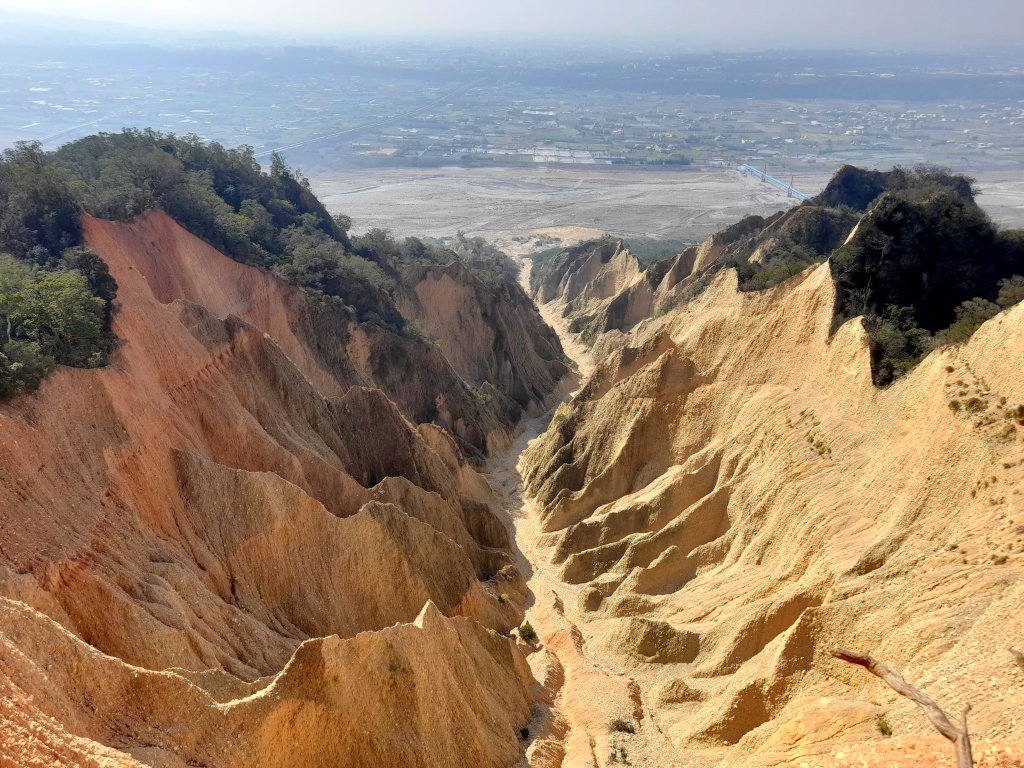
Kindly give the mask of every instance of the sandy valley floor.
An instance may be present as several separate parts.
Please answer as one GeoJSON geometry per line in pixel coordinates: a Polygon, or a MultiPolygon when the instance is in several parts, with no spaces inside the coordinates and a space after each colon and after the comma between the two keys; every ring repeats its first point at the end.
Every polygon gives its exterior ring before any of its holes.
{"type": "MultiPolygon", "coordinates": [[[[784,192],[731,169],[700,171],[571,170],[540,167],[523,169],[467,169],[460,168],[345,171],[312,179],[314,189],[331,210],[352,216],[356,233],[375,227],[385,227],[398,235],[447,236],[459,231],[502,239],[510,233],[525,233],[539,228],[573,226],[603,231],[620,236],[670,238],[697,241],[751,213],[767,214],[795,203],[784,192]]],[[[979,177],[980,202],[1000,225],[1024,227],[1024,178],[1010,172],[979,177]]],[[[817,194],[827,181],[827,175],[817,173],[794,176],[793,186],[809,194],[817,194]]]]}

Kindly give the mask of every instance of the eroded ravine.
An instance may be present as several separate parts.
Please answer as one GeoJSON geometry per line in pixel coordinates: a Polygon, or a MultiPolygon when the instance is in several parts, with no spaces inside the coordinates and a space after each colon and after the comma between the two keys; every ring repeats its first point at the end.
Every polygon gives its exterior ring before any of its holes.
{"type": "MultiPolygon", "coordinates": [[[[697,298],[640,321],[624,334],[601,335],[608,299],[589,287],[623,282],[628,266],[603,244],[565,253],[543,280],[555,302],[540,309],[545,320],[564,335],[564,314],[609,353],[573,401],[560,407],[550,430],[539,419],[495,468],[494,477],[533,596],[527,615],[542,642],[530,659],[537,679],[548,683],[553,715],[534,719],[527,757],[531,765],[631,765],[754,768],[952,767],[952,752],[911,705],[831,656],[837,645],[867,650],[897,667],[953,710],[970,703],[979,767],[1017,768],[1020,739],[1014,704],[1023,683],[1007,651],[1024,633],[1012,606],[1020,604],[1024,527],[1019,526],[1023,462],[1024,358],[1006,353],[1023,340],[1024,303],[987,323],[965,344],[936,350],[899,384],[879,391],[872,381],[869,346],[859,319],[833,330],[836,289],[828,263],[763,293],[738,291],[736,272],[724,270],[697,298]],[[609,725],[620,717],[635,734],[615,733],[609,725]],[[975,413],[963,414],[969,396],[975,413]]],[[[628,298],[642,308],[644,282],[628,298]]]]}
{"type": "MultiPolygon", "coordinates": [[[[682,766],[656,721],[629,669],[602,648],[601,632],[583,619],[579,606],[581,585],[568,584],[559,577],[559,567],[552,562],[553,540],[541,531],[539,511],[532,500],[524,496],[519,461],[531,442],[544,432],[555,409],[526,421],[519,436],[508,450],[490,460],[487,474],[499,500],[500,513],[513,542],[514,557],[529,590],[525,608],[527,620],[538,633],[538,643],[527,651],[532,672],[544,690],[543,703],[536,706],[525,753],[530,768],[561,766],[568,768],[618,765],[682,766]],[[613,720],[631,725],[635,734],[612,728],[613,720]]],[[[553,303],[538,306],[541,316],[556,332],[577,373],[572,397],[595,366],[589,350],[569,334],[567,324],[553,303]]],[[[521,282],[529,295],[530,261],[523,258],[521,282]]]]}

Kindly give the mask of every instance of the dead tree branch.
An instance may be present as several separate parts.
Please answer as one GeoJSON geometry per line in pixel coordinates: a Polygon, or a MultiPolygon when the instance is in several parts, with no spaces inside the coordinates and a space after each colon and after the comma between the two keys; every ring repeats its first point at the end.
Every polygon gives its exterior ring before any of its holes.
{"type": "Polygon", "coordinates": [[[937,730],[955,745],[958,768],[974,768],[967,722],[967,715],[971,708],[969,704],[962,709],[959,727],[955,726],[943,710],[930,697],[907,683],[899,672],[879,662],[869,655],[840,648],[831,651],[834,657],[852,664],[860,666],[881,679],[899,694],[910,699],[921,708],[937,730]]]}

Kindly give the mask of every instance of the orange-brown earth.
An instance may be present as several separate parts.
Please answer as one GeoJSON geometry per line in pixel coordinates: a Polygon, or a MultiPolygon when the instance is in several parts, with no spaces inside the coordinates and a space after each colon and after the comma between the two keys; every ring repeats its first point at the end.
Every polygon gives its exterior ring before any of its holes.
{"type": "MultiPolygon", "coordinates": [[[[121,342],[109,367],[96,370],[59,369],[37,392],[0,405],[0,689],[0,765],[306,766],[458,765],[507,766],[521,756],[519,729],[530,723],[529,669],[508,632],[523,614],[502,592],[519,594],[520,578],[510,559],[506,530],[491,511],[489,484],[464,458],[509,442],[519,411],[538,411],[562,375],[560,348],[525,298],[500,316],[505,347],[483,367],[494,397],[482,397],[459,349],[478,341],[449,338],[435,344],[348,320],[346,315],[257,269],[231,261],[157,212],[128,224],[86,219],[87,243],[105,259],[120,288],[114,328],[121,342]]],[[[495,299],[469,274],[456,272],[449,285],[429,291],[441,303],[444,291],[475,293],[484,325],[495,299]]]]}
{"type": "MultiPolygon", "coordinates": [[[[558,313],[590,343],[597,368],[570,404],[559,407],[545,432],[527,448],[509,487],[520,482],[527,499],[519,545],[530,555],[537,603],[527,613],[562,673],[552,678],[553,715],[544,750],[535,750],[533,766],[629,764],[655,766],[855,766],[911,768],[954,765],[953,751],[915,707],[869,674],[829,657],[837,645],[868,651],[895,667],[955,715],[968,703],[978,766],[1024,766],[1024,676],[1007,649],[1024,641],[1024,304],[1008,310],[986,323],[968,343],[935,351],[907,376],[885,390],[873,387],[866,334],[859,318],[832,330],[835,289],[826,263],[765,292],[739,292],[735,270],[721,271],[697,299],[679,300],[697,262],[718,259],[735,239],[728,230],[665,265],[680,274],[650,283],[620,243],[605,242],[568,251],[531,279],[543,311],[558,313]],[[621,718],[636,734],[608,727],[621,718]],[[882,735],[878,722],[890,725],[893,737],[882,735]]],[[[531,658],[538,674],[555,662],[531,658]]]]}
{"type": "Polygon", "coordinates": [[[966,345],[938,350],[890,389],[874,388],[865,333],[859,319],[831,329],[835,291],[827,264],[762,293],[740,293],[733,271],[721,271],[699,299],[680,300],[698,269],[722,257],[754,226],[773,236],[795,216],[737,225],[665,265],[656,280],[616,241],[574,251],[532,282],[545,315],[565,334],[587,380],[549,421],[541,415],[565,374],[559,343],[513,286],[489,284],[462,266],[404,268],[396,303],[417,333],[360,324],[259,270],[231,261],[156,212],[127,225],[87,219],[87,242],[105,258],[120,286],[115,328],[122,341],[108,369],[58,370],[37,393],[0,405],[0,766],[102,765],[207,766],[658,766],[952,767],[952,751],[909,703],[865,673],[828,656],[836,644],[871,651],[954,712],[969,702],[978,766],[1024,766],[1024,676],[1006,649],[1024,638],[1024,353],[1024,304],[993,318],[966,345]],[[508,637],[524,613],[541,634],[537,648],[508,637]],[[490,483],[465,459],[491,454],[490,483]],[[531,417],[515,443],[516,422],[531,417]]]}

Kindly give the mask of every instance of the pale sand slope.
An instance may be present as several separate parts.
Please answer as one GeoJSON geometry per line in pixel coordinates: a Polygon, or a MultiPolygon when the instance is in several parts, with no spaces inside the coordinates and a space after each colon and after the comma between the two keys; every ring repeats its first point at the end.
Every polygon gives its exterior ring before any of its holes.
{"type": "Polygon", "coordinates": [[[872,387],[865,334],[856,320],[829,336],[834,292],[827,264],[770,291],[741,294],[727,271],[690,307],[641,324],[602,362],[570,406],[562,406],[547,431],[527,448],[519,466],[531,501],[519,508],[519,476],[506,464],[495,471],[517,524],[516,540],[529,561],[536,604],[528,610],[546,648],[530,661],[556,697],[547,744],[533,747],[531,765],[554,765],[563,750],[566,765],[607,765],[613,747],[625,746],[633,765],[808,766],[950,766],[953,752],[913,707],[866,673],[830,659],[828,649],[841,644],[868,651],[896,666],[953,712],[969,701],[978,765],[1017,766],[1024,760],[1024,677],[1006,650],[1024,639],[1024,527],[1024,422],[1024,304],[988,322],[967,345],[935,352],[907,377],[885,391],[872,387]],[[612,717],[632,719],[635,736],[609,732],[612,717]],[[875,728],[876,715],[885,717],[896,734],[887,740],[875,728]],[[954,398],[971,406],[956,413],[948,405],[954,398]]]}

